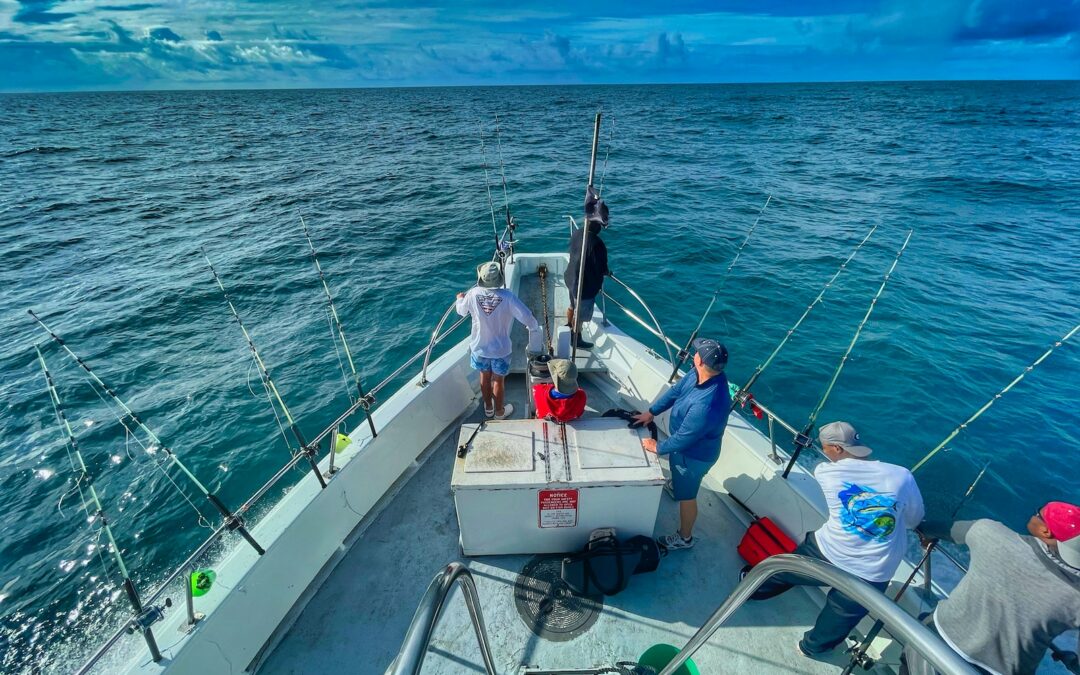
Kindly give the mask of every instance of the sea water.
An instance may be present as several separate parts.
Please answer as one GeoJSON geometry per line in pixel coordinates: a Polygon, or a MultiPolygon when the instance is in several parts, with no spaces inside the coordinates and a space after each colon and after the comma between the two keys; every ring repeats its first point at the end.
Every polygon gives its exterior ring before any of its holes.
{"type": "MultiPolygon", "coordinates": [[[[521,251],[560,250],[567,244],[569,215],[581,217],[594,112],[605,111],[596,174],[612,211],[605,235],[613,272],[643,295],[672,339],[684,342],[717,286],[724,289],[703,333],[724,340],[731,353],[728,375],[738,384],[750,376],[870,227],[878,230],[754,387],[756,397],[799,428],[805,424],[908,229],[916,232],[819,419],[851,421],[880,459],[910,466],[1080,320],[1080,83],[1022,82],[494,88],[0,95],[0,535],[0,647],[4,672],[69,670],[128,615],[115,566],[80,501],[33,347],[40,342],[135,582],[147,592],[207,536],[215,514],[176,470],[164,472],[163,449],[126,432],[73,363],[26,316],[32,307],[112,386],[209,488],[235,507],[291,456],[244,341],[198,250],[206,247],[298,424],[310,437],[334,419],[349,401],[321,290],[298,219],[309,224],[360,371],[370,387],[424,346],[438,318],[493,248],[492,197],[496,229],[505,222],[501,164],[521,251]],[[768,195],[772,201],[730,276],[723,273],[768,195]]],[[[1047,499],[1080,500],[1074,460],[1080,443],[1079,342],[1061,348],[916,475],[933,518],[948,516],[983,463],[993,462],[960,517],[997,517],[1016,529],[1047,499]]],[[[662,346],[612,306],[612,320],[662,353],[662,346]]],[[[304,475],[300,468],[264,501],[267,506],[304,475]]]]}

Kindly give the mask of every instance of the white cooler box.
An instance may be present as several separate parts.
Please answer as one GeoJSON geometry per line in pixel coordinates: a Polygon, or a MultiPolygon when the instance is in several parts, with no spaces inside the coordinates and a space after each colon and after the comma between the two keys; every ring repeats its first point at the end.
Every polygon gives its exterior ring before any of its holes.
{"type": "MultiPolygon", "coordinates": [[[[629,428],[622,418],[594,418],[579,419],[566,425],[565,447],[559,424],[540,420],[488,421],[469,444],[465,457],[456,459],[452,480],[463,553],[468,556],[507,554],[561,553],[581,550],[593,528],[616,527],[619,538],[653,534],[664,478],[656,456],[643,450],[641,442],[647,431],[629,428]]],[[[466,443],[478,425],[463,424],[458,445],[466,443]]]]}

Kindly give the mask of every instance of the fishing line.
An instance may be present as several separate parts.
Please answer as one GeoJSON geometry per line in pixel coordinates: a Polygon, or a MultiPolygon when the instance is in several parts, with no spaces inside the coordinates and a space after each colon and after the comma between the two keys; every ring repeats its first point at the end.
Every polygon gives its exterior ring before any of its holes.
{"type": "Polygon", "coordinates": [[[836,368],[825,390],[814,409],[810,413],[806,427],[795,439],[795,448],[781,477],[787,478],[801,451],[812,443],[809,437],[816,423],[816,419],[825,405],[834,388],[839,376],[874,309],[911,238],[914,231],[910,230],[887,271],[864,316],[858,325],[848,346],[836,368]]]}
{"type": "Polygon", "coordinates": [[[924,465],[967,427],[989,409],[993,404],[1007,393],[1027,375],[1051,355],[1056,349],[1060,347],[1077,333],[1080,329],[1080,324],[1077,324],[1059,340],[1055,341],[1047,350],[1030,364],[1016,377],[990,399],[966,420],[959,425],[941,442],[913,466],[911,470],[913,473],[918,470],[924,465]]]}
{"type": "Polygon", "coordinates": [[[821,302],[825,294],[866,242],[876,230],[878,226],[874,225],[844,261],[805,310],[802,315],[786,333],[778,345],[772,352],[756,369],[745,385],[733,396],[732,411],[738,405],[752,399],[750,392],[753,386],[765,370],[769,366],[817,304],[821,302]]]}
{"type": "MultiPolygon", "coordinates": [[[[153,430],[144,423],[119,396],[100,379],[83,359],[68,347],[64,340],[47,326],[31,309],[27,311],[34,320],[85,372],[89,377],[109,395],[110,399],[126,413],[131,419],[165,454],[168,460],[185,475],[204,497],[210,501],[223,517],[228,528],[236,531],[261,555],[265,552],[248,531],[242,519],[233,514],[217,496],[208,490],[168,446],[163,443],[153,430]]],[[[175,485],[168,473],[164,470],[162,473],[175,485]]],[[[118,417],[120,423],[126,427],[123,417],[118,417]]]]}
{"type": "Polygon", "coordinates": [[[512,232],[512,223],[504,166],[503,154],[501,148],[501,137],[499,119],[498,114],[495,114],[495,132],[497,140],[497,150],[499,158],[501,179],[504,196],[506,225],[509,231],[512,232]]]}
{"type": "MultiPolygon", "coordinates": [[[[370,407],[375,400],[364,392],[360,375],[357,369],[331,292],[305,221],[301,215],[300,219],[311,254],[326,297],[329,314],[328,320],[332,319],[331,332],[333,337],[335,326],[337,334],[334,344],[342,374],[345,376],[344,367],[341,363],[341,354],[338,350],[338,344],[337,339],[339,339],[351,372],[359,398],[354,400],[349,392],[349,398],[352,403],[361,402],[365,418],[374,439],[377,435],[373,419],[370,413],[370,407]]],[[[345,377],[347,393],[348,389],[347,377],[345,377]]]]}
{"type": "Polygon", "coordinates": [[[678,352],[678,359],[668,380],[669,383],[674,382],[679,370],[685,363],[690,354],[689,350],[697,337],[705,321],[712,309],[730,273],[739,259],[743,250],[750,239],[765,210],[771,201],[771,194],[767,199],[737,250],[735,255],[725,271],[720,283],[714,292],[710,301],[683,349],[678,352]]]}
{"type": "Polygon", "coordinates": [[[609,137],[602,169],[601,181],[600,182],[598,194],[598,198],[602,197],[607,168],[611,149],[615,124],[615,119],[613,115],[609,119],[609,137]]]}
{"type": "Polygon", "coordinates": [[[493,229],[495,248],[495,255],[501,259],[500,250],[500,239],[497,227],[492,196],[490,190],[488,169],[482,123],[478,119],[478,125],[483,161],[483,166],[485,181],[485,187],[487,194],[493,229]]]}
{"type": "Polygon", "coordinates": [[[335,354],[347,397],[351,405],[356,403],[356,399],[352,392],[345,367],[339,343],[329,311],[324,311],[324,315],[327,320],[332,340],[335,350],[335,354]]]}
{"type": "MultiPolygon", "coordinates": [[[[80,480],[87,479],[87,491],[90,495],[95,512],[90,514],[90,521],[99,523],[100,527],[94,545],[99,557],[107,576],[108,571],[100,552],[101,531],[105,533],[110,551],[123,579],[123,587],[136,615],[143,613],[143,605],[131,577],[92,479],[84,460],[76,438],[67,420],[51,374],[47,366],[40,348],[35,345],[36,352],[45,377],[50,400],[54,408],[55,415],[65,436],[73,471],[79,471],[80,480]]],[[[150,627],[146,625],[142,631],[145,639],[156,660],[160,660],[160,654],[150,627]]],[[[85,510],[87,505],[84,500],[83,505],[85,510]]]]}
{"type": "Polygon", "coordinates": [[[272,379],[269,371],[257,349],[237,310],[207,254],[204,248],[200,250],[234,318],[241,330],[254,360],[262,377],[264,384],[272,394],[300,446],[299,451],[307,457],[312,472],[323,489],[327,486],[315,460],[315,449],[308,446],[300,430],[272,379]]]}
{"type": "Polygon", "coordinates": [[[254,361],[250,361],[246,375],[246,384],[253,398],[260,400],[264,397],[269,405],[282,438],[288,451],[292,457],[297,456],[289,440],[288,435],[281,422],[279,414],[276,407],[273,403],[270,391],[263,382],[265,396],[260,396],[255,393],[250,383],[251,376],[251,372],[255,365],[254,361]]]}

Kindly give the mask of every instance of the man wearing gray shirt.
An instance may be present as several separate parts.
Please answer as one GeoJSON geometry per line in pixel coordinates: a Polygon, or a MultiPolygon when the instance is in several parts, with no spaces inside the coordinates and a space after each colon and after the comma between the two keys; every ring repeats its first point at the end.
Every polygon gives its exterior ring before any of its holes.
{"type": "MultiPolygon", "coordinates": [[[[953,524],[926,522],[921,528],[924,536],[945,538],[970,549],[970,569],[947,599],[938,604],[933,616],[933,625],[946,643],[969,662],[986,672],[1004,675],[1034,673],[1055,637],[1080,626],[1080,507],[1060,502],[1052,502],[1039,509],[1028,523],[1029,536],[1021,536],[995,520],[959,521],[953,524]]],[[[904,653],[908,673],[932,673],[930,665],[910,648],[904,653]]]]}

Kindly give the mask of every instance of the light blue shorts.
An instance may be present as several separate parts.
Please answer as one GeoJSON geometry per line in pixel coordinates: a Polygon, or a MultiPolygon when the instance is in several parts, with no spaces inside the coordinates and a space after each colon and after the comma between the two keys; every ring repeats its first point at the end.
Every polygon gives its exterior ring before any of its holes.
{"type": "Polygon", "coordinates": [[[483,357],[470,353],[470,363],[473,369],[482,372],[491,372],[496,375],[503,377],[509,373],[510,367],[510,362],[509,358],[491,358],[483,357]]]}
{"type": "Polygon", "coordinates": [[[716,461],[704,462],[687,457],[681,453],[675,452],[668,455],[672,482],[673,496],[676,501],[692,500],[696,498],[703,478],[716,461]]]}

